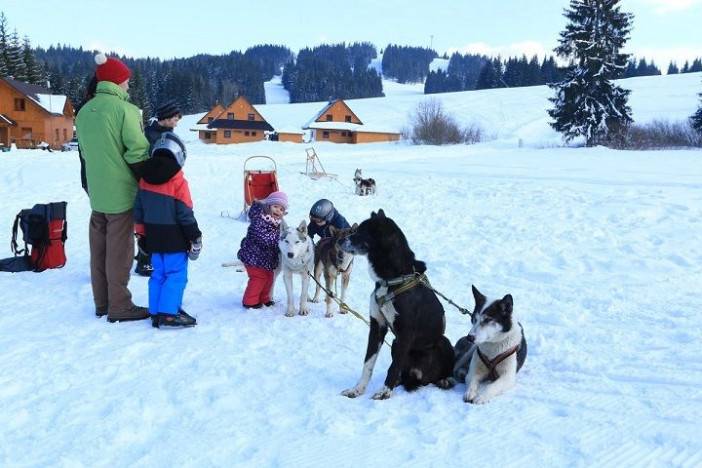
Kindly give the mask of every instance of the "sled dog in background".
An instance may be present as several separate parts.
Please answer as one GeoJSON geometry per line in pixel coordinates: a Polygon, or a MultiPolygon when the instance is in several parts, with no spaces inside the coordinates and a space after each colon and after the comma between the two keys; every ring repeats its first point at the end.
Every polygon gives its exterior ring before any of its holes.
{"type": "Polygon", "coordinates": [[[372,178],[363,179],[361,169],[356,169],[355,174],[353,180],[356,186],[355,190],[355,194],[361,196],[371,195],[375,194],[376,190],[376,181],[372,178]]]}
{"type": "MultiPolygon", "coordinates": [[[[328,226],[332,237],[322,238],[315,246],[315,265],[314,274],[318,284],[323,273],[324,275],[325,286],[327,290],[337,292],[333,289],[340,274],[341,278],[340,300],[343,303],[345,299],[345,295],[349,282],[353,264],[353,254],[343,250],[340,245],[352,231],[358,227],[355,223],[351,228],[343,229],[338,229],[333,226],[328,226]]],[[[325,317],[333,317],[332,302],[332,297],[326,293],[326,310],[325,317]]],[[[322,288],[317,284],[314,297],[311,302],[319,302],[321,292],[322,288]]],[[[343,314],[348,311],[341,309],[338,311],[343,314]]]]}

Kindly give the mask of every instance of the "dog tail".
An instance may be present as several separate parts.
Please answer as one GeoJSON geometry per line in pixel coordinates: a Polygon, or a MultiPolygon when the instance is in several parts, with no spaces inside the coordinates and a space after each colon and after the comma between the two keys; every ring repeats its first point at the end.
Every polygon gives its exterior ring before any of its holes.
{"type": "Polygon", "coordinates": [[[414,270],[419,273],[423,273],[427,270],[426,263],[422,261],[415,260],[414,263],[414,270]]]}

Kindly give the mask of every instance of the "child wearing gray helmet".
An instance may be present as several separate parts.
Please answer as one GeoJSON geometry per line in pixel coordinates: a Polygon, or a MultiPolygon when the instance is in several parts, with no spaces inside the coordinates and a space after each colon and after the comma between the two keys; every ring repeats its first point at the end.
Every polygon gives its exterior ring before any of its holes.
{"type": "Polygon", "coordinates": [[[336,209],[331,201],[327,199],[321,199],[316,202],[312,206],[309,213],[310,221],[308,225],[308,235],[314,240],[315,234],[322,238],[331,237],[330,226],[333,226],[338,229],[343,229],[350,228],[348,221],[336,209]]]}

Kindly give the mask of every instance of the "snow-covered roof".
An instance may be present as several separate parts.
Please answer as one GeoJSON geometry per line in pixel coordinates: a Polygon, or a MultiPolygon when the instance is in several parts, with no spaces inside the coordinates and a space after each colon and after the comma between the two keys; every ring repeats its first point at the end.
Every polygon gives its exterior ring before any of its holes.
{"type": "Polygon", "coordinates": [[[324,130],[343,130],[356,132],[377,133],[397,133],[397,131],[388,128],[370,127],[368,125],[364,125],[346,122],[313,122],[305,128],[324,130]]]}
{"type": "Polygon", "coordinates": [[[48,111],[52,113],[58,114],[62,114],[64,109],[67,98],[65,95],[39,94],[35,94],[36,98],[35,100],[33,96],[28,96],[36,101],[39,105],[48,111]]]}
{"type": "Polygon", "coordinates": [[[216,129],[209,128],[207,124],[194,124],[190,129],[190,131],[204,131],[215,132],[218,130],[216,129]]]}

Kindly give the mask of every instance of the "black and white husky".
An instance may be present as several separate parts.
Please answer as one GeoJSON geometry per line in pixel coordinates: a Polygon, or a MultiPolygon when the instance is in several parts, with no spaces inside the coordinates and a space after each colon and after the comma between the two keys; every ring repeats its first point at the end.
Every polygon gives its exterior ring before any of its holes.
{"type": "Polygon", "coordinates": [[[372,178],[363,179],[361,169],[356,169],[355,174],[353,180],[356,186],[355,190],[355,194],[360,196],[371,195],[375,194],[376,190],[376,181],[372,178]]]}
{"type": "Polygon", "coordinates": [[[278,245],[281,253],[279,267],[276,271],[275,278],[282,272],[287,295],[287,309],[286,316],[291,317],[295,315],[293,288],[293,274],[300,275],[301,285],[299,315],[309,315],[308,296],[309,282],[314,266],[314,246],[312,240],[307,233],[307,226],[304,219],[296,229],[284,225],[282,230],[278,245]]]}
{"type": "Polygon", "coordinates": [[[474,285],[472,289],[475,301],[475,308],[471,319],[472,327],[468,335],[457,342],[455,350],[457,358],[454,368],[454,377],[459,380],[465,379],[466,389],[464,401],[477,404],[483,404],[513,387],[516,382],[516,375],[525,361],[527,353],[527,346],[522,327],[514,318],[512,296],[508,294],[499,300],[487,299],[474,285]]]}
{"type": "Polygon", "coordinates": [[[409,391],[423,385],[434,384],[442,388],[448,388],[454,384],[451,375],[454,362],[454,352],[450,342],[444,335],[445,327],[444,311],[434,292],[422,283],[415,283],[408,289],[406,280],[416,278],[415,273],[423,273],[426,269],[425,263],[417,260],[400,228],[381,210],[357,226],[341,245],[342,249],[354,254],[367,256],[371,278],[375,281],[375,287],[370,296],[370,328],[366,353],[361,377],[355,386],[343,391],[342,395],[353,398],[363,394],[371,377],[374,366],[388,329],[394,333],[395,338],[392,344],[392,362],[386,376],[384,387],[373,395],[373,399],[385,399],[391,396],[394,388],[401,384],[409,391]]]}

